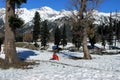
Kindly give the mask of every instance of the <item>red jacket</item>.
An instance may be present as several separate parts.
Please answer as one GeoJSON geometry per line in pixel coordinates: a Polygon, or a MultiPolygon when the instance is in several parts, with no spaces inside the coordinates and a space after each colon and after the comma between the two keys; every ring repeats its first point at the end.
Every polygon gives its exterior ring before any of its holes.
{"type": "Polygon", "coordinates": [[[59,60],[59,59],[58,55],[54,53],[53,56],[54,61],[55,60],[59,60]]]}

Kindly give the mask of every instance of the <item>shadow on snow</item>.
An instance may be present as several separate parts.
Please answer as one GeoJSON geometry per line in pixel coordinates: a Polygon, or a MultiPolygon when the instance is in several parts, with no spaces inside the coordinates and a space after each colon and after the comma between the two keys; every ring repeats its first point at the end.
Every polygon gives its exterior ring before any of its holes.
{"type": "Polygon", "coordinates": [[[21,60],[25,60],[31,56],[35,56],[38,55],[34,53],[36,52],[30,51],[24,51],[22,52],[18,52],[18,56],[21,60]]]}

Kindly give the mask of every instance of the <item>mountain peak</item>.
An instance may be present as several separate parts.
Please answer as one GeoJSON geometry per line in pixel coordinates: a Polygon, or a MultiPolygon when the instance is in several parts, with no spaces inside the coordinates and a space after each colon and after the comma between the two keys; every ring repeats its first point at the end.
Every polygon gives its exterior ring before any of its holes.
{"type": "Polygon", "coordinates": [[[39,9],[39,10],[46,11],[56,11],[51,8],[47,6],[45,6],[40,8],[39,9]]]}

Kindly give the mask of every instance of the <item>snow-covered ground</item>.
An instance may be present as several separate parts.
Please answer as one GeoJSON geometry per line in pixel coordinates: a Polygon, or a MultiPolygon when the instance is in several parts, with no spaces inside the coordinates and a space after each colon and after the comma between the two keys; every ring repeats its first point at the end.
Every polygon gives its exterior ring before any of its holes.
{"type": "MultiPolygon", "coordinates": [[[[82,58],[83,54],[84,53],[76,52],[71,52],[66,50],[59,53],[56,53],[59,55],[60,59],[59,61],[50,60],[51,56],[52,56],[52,52],[46,51],[39,51],[31,50],[23,48],[17,48],[17,51],[20,58],[25,59],[29,61],[30,60],[35,60],[40,64],[32,66],[34,68],[30,69],[16,69],[12,68],[8,69],[0,69],[0,80],[120,80],[120,54],[114,55],[92,55],[93,59],[91,60],[74,60],[69,58],[68,55],[77,56],[79,57],[80,55],[82,58]]],[[[3,58],[4,58],[4,54],[0,54],[0,57],[3,58]]]]}

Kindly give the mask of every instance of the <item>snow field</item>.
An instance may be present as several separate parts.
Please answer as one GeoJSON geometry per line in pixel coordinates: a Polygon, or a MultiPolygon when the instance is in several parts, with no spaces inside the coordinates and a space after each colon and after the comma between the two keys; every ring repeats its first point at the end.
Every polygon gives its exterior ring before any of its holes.
{"type": "MultiPolygon", "coordinates": [[[[120,54],[118,55],[92,55],[93,59],[91,60],[74,60],[69,58],[68,55],[70,55],[80,57],[78,56],[83,56],[83,53],[77,52],[71,52],[66,50],[62,52],[56,54],[58,54],[60,58],[60,60],[59,61],[55,61],[49,60],[51,57],[52,56],[52,52],[46,51],[39,51],[31,50],[23,48],[17,48],[17,51],[20,58],[25,58],[27,62],[28,61],[31,60],[35,60],[40,64],[36,65],[30,67],[34,67],[31,69],[16,69],[12,68],[8,69],[0,69],[0,80],[120,80],[120,54]]],[[[0,54],[0,57],[3,58],[4,58],[4,54],[0,54]]]]}

